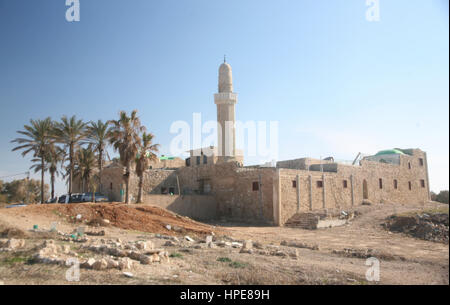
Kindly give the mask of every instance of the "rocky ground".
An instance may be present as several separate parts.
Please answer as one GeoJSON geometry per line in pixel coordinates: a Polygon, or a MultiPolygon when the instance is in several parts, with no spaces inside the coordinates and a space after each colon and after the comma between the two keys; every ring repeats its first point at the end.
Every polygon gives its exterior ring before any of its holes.
{"type": "MultiPolygon", "coordinates": [[[[362,207],[358,210],[358,217],[345,226],[318,230],[306,230],[295,228],[257,226],[225,223],[203,224],[152,206],[97,205],[90,204],[37,206],[9,209],[0,208],[0,283],[11,284],[351,284],[448,284],[448,244],[414,238],[402,233],[394,233],[383,227],[388,216],[409,213],[423,214],[431,208],[443,208],[435,203],[424,205],[392,205],[388,204],[362,207]],[[380,282],[371,282],[366,280],[366,259],[375,256],[380,262],[380,282]],[[79,266],[79,279],[76,271],[79,266]]],[[[448,212],[447,208],[447,234],[448,230],[448,212]]]]}

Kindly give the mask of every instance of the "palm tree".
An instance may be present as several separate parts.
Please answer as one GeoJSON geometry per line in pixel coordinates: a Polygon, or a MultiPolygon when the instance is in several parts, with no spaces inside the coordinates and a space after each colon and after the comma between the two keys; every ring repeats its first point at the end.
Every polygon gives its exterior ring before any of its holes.
{"type": "Polygon", "coordinates": [[[115,150],[119,152],[121,164],[124,166],[126,171],[124,177],[126,188],[125,203],[129,204],[129,180],[131,172],[131,166],[134,161],[138,151],[140,139],[139,134],[145,131],[145,127],[141,126],[141,123],[137,115],[137,110],[132,111],[129,117],[125,111],[119,112],[119,119],[110,121],[112,125],[110,142],[113,146],[115,150]]]}
{"type": "Polygon", "coordinates": [[[27,138],[17,138],[10,142],[15,143],[20,144],[11,151],[23,150],[22,157],[33,151],[33,157],[40,159],[41,163],[41,203],[44,203],[44,184],[45,162],[45,158],[48,153],[51,146],[53,142],[52,131],[53,133],[53,124],[51,118],[47,118],[43,120],[30,120],[31,125],[24,125],[24,131],[16,131],[27,138]]]}
{"type": "Polygon", "coordinates": [[[89,188],[91,180],[94,170],[96,166],[96,157],[94,151],[88,148],[82,148],[76,152],[75,157],[74,174],[73,176],[79,179],[82,183],[82,192],[86,191],[85,187],[89,188]]]}
{"type": "Polygon", "coordinates": [[[111,135],[110,123],[109,121],[105,123],[100,120],[96,122],[91,122],[87,129],[88,133],[87,134],[87,138],[86,142],[88,143],[90,147],[97,151],[98,161],[98,166],[99,172],[98,176],[100,192],[102,192],[102,173],[103,165],[105,150],[108,144],[108,141],[111,135]]]}
{"type": "Polygon", "coordinates": [[[154,135],[148,132],[148,134],[144,132],[141,139],[139,149],[139,153],[136,159],[136,173],[139,178],[139,189],[137,203],[142,203],[142,199],[143,179],[145,171],[148,169],[150,162],[158,159],[155,153],[159,151],[159,144],[152,144],[152,139],[153,141],[154,135]]]}
{"type": "Polygon", "coordinates": [[[69,184],[69,196],[72,194],[74,165],[74,153],[77,148],[80,144],[86,137],[86,124],[81,120],[77,120],[75,116],[68,118],[66,116],[62,116],[61,122],[57,122],[55,125],[55,137],[58,143],[64,144],[64,148],[67,153],[68,150],[69,160],[68,174],[69,176],[68,180],[69,184]]]}
{"type": "MultiPolygon", "coordinates": [[[[60,147],[53,144],[49,147],[49,150],[45,157],[45,163],[44,170],[50,172],[51,184],[51,199],[55,198],[55,181],[60,172],[58,168],[60,164],[62,164],[64,160],[65,154],[64,150],[60,147]]],[[[42,165],[40,159],[36,158],[31,161],[36,163],[29,168],[34,170],[36,172],[42,171],[42,165]]]]}

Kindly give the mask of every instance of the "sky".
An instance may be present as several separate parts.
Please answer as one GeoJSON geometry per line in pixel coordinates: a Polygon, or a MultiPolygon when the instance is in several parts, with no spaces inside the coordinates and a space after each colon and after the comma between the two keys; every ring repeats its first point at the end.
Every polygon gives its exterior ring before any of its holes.
{"type": "MultiPolygon", "coordinates": [[[[117,119],[119,111],[137,109],[143,124],[156,135],[155,142],[161,144],[161,154],[170,154],[169,147],[175,135],[170,132],[171,123],[181,120],[192,124],[193,113],[201,113],[203,122],[217,118],[213,95],[217,90],[218,69],[225,53],[233,69],[234,91],[240,95],[236,110],[237,121],[278,121],[278,160],[311,157],[317,158],[332,156],[341,160],[353,160],[359,152],[374,154],[380,150],[392,148],[420,148],[428,153],[431,190],[438,191],[449,188],[449,40],[448,0],[379,0],[379,21],[368,22],[366,0],[184,0],[132,0],[80,0],[80,22],[67,22],[65,0],[0,0],[0,177],[25,172],[30,168],[31,156],[23,158],[20,153],[11,151],[15,145],[10,142],[30,119],[51,118],[58,121],[62,115],[74,115],[86,121],[117,119]]],[[[256,164],[267,160],[246,156],[246,164],[256,164]]],[[[65,183],[58,181],[57,194],[65,193],[65,183]]]]}

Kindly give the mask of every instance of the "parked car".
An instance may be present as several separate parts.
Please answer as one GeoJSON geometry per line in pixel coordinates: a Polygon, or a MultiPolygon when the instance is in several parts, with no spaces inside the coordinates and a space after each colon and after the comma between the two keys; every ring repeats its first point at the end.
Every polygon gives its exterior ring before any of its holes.
{"type": "Polygon", "coordinates": [[[59,197],[57,202],[60,204],[65,204],[69,203],[70,199],[69,201],[69,195],[67,194],[65,194],[59,197]]]}
{"type": "Polygon", "coordinates": [[[70,200],[69,203],[82,203],[83,194],[79,193],[75,193],[70,196],[70,200]]]}
{"type": "Polygon", "coordinates": [[[46,201],[44,202],[47,204],[53,204],[58,202],[58,197],[54,197],[56,198],[50,198],[46,201]]]}
{"type": "Polygon", "coordinates": [[[13,208],[22,207],[26,207],[27,205],[22,203],[20,204],[14,204],[6,206],[6,208],[13,208]]]}
{"type": "MultiPolygon", "coordinates": [[[[109,201],[108,197],[100,193],[95,193],[95,202],[98,203],[105,202],[109,202],[109,201]]],[[[87,192],[89,193],[84,193],[82,196],[82,202],[93,202],[92,193],[93,192],[87,192]]]]}

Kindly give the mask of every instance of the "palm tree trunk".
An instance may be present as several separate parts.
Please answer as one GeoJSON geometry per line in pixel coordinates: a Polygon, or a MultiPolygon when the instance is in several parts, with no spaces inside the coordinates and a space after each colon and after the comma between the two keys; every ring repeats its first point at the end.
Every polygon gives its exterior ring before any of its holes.
{"type": "Polygon", "coordinates": [[[143,176],[142,174],[139,178],[139,185],[138,198],[137,203],[142,203],[142,197],[143,181],[143,176]]]}
{"type": "Polygon", "coordinates": [[[44,156],[41,156],[41,204],[45,203],[44,202],[44,179],[45,167],[45,163],[44,156]]]}
{"type": "Polygon", "coordinates": [[[102,175],[103,157],[103,149],[99,149],[99,158],[98,162],[99,170],[99,192],[102,193],[102,175]]]}
{"type": "Polygon", "coordinates": [[[55,180],[55,172],[52,171],[51,174],[51,197],[52,199],[55,198],[55,186],[54,188],[55,180]]]}
{"type": "Polygon", "coordinates": [[[69,159],[70,165],[69,182],[69,198],[72,194],[72,188],[73,174],[74,170],[73,157],[73,145],[71,142],[69,149],[69,159]]]}
{"type": "Polygon", "coordinates": [[[129,188],[130,172],[130,165],[127,165],[126,170],[126,178],[125,176],[126,184],[126,188],[125,203],[128,204],[129,204],[129,188]]]}

